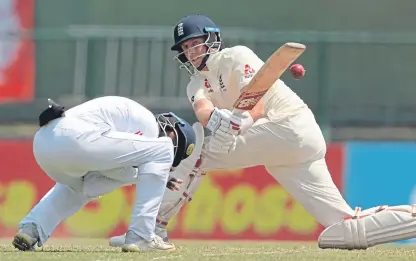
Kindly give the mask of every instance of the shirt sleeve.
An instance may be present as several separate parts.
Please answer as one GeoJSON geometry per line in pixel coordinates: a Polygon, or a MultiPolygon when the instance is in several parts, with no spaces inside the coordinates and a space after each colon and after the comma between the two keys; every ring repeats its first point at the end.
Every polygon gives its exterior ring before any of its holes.
{"type": "Polygon", "coordinates": [[[203,99],[207,99],[207,97],[205,96],[203,84],[201,81],[197,80],[191,80],[187,87],[187,94],[188,98],[192,105],[193,105],[198,101],[203,99]]]}
{"type": "Polygon", "coordinates": [[[251,80],[258,71],[263,65],[264,63],[252,50],[247,47],[243,46],[238,46],[235,51],[231,53],[231,57],[233,61],[232,68],[233,75],[235,83],[238,85],[239,90],[245,87],[251,80]]]}

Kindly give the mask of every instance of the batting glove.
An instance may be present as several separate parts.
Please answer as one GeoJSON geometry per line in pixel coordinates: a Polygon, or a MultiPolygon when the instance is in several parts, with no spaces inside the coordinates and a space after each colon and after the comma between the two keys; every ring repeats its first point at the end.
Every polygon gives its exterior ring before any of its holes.
{"type": "Polygon", "coordinates": [[[207,146],[208,151],[215,153],[224,154],[230,153],[230,152],[235,150],[236,146],[236,137],[234,136],[231,137],[233,138],[226,141],[225,141],[216,136],[211,136],[207,146]]]}
{"type": "Polygon", "coordinates": [[[251,128],[253,126],[254,122],[254,120],[251,115],[248,111],[244,111],[240,116],[240,117],[233,115],[232,121],[234,126],[235,130],[233,129],[234,132],[237,132],[237,135],[241,135],[247,132],[247,130],[251,128]]]}
{"type": "Polygon", "coordinates": [[[228,141],[233,139],[233,136],[243,134],[255,123],[249,112],[245,111],[240,115],[235,115],[230,111],[226,109],[221,109],[215,108],[212,113],[210,118],[207,124],[207,128],[211,131],[213,136],[216,136],[223,140],[228,141]]]}
{"type": "Polygon", "coordinates": [[[234,134],[228,129],[232,129],[231,121],[232,115],[233,117],[232,112],[226,109],[222,109],[214,108],[214,109],[208,122],[206,127],[210,130],[213,135],[218,135],[222,137],[226,140],[231,138],[230,136],[234,134]]]}

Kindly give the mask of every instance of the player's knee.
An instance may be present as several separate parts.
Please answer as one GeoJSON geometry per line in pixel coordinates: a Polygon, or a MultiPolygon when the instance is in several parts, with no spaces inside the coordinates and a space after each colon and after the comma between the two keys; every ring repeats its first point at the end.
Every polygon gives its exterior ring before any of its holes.
{"type": "Polygon", "coordinates": [[[96,199],[100,198],[101,195],[96,195],[98,194],[91,193],[91,191],[85,191],[83,194],[84,198],[86,202],[94,200],[98,200],[96,199]]]}
{"type": "Polygon", "coordinates": [[[172,165],[172,164],[174,160],[174,148],[172,142],[170,141],[171,142],[161,144],[161,145],[156,148],[156,152],[154,156],[153,157],[153,161],[159,163],[172,165]]]}
{"type": "Polygon", "coordinates": [[[86,202],[88,201],[88,197],[81,191],[65,184],[57,183],[54,188],[53,191],[53,193],[57,193],[61,195],[66,198],[76,198],[77,201],[86,202]]]}
{"type": "Polygon", "coordinates": [[[173,146],[171,143],[171,147],[165,146],[160,146],[156,147],[153,154],[149,156],[149,161],[145,163],[138,166],[138,172],[141,174],[156,174],[165,180],[168,177],[174,161],[174,153],[173,146]]]}
{"type": "Polygon", "coordinates": [[[126,185],[135,183],[138,171],[137,168],[129,167],[125,168],[121,168],[104,171],[93,171],[89,172],[84,176],[82,185],[83,193],[89,200],[94,199],[111,192],[121,187],[126,185]]]}

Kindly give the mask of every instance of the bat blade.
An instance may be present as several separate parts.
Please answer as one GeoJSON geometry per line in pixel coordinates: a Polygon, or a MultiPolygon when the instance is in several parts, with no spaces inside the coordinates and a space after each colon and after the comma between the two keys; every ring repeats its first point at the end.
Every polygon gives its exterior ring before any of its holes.
{"type": "Polygon", "coordinates": [[[305,51],[306,47],[305,45],[298,43],[292,43],[290,42],[283,45],[271,55],[250,82],[234,104],[233,107],[238,110],[244,111],[252,109],[264,95],[283,74],[292,63],[305,51]]]}

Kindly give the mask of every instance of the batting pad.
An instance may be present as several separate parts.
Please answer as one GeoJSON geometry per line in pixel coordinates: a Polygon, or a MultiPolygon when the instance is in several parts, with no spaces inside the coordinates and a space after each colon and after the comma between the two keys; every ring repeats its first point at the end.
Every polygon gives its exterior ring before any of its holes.
{"type": "Polygon", "coordinates": [[[157,223],[165,227],[173,216],[176,216],[185,203],[191,200],[192,196],[199,186],[202,180],[204,174],[199,168],[199,163],[202,151],[204,140],[204,129],[201,123],[195,122],[192,126],[195,132],[196,140],[194,151],[189,157],[182,161],[179,165],[170,175],[183,180],[183,184],[180,185],[180,190],[176,191],[166,190],[161,204],[157,218],[157,223]]]}
{"type": "Polygon", "coordinates": [[[416,205],[411,206],[407,205],[390,207],[384,206],[368,209],[363,211],[357,210],[355,216],[348,218],[325,229],[319,237],[318,242],[319,247],[324,249],[327,248],[346,249],[350,250],[357,249],[366,249],[375,245],[409,239],[416,238],[416,205]]]}

